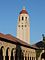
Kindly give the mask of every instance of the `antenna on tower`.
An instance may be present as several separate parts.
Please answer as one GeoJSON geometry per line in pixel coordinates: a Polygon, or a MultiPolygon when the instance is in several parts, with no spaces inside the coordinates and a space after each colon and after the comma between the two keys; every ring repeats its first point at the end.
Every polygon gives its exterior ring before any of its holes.
{"type": "Polygon", "coordinates": [[[29,0],[24,1],[26,0],[22,0],[22,3],[25,9],[26,6],[27,8],[29,11],[30,14],[32,12],[32,8],[30,2],[29,4],[29,0]],[[27,6],[28,6],[29,7],[27,7],[27,6]]]}

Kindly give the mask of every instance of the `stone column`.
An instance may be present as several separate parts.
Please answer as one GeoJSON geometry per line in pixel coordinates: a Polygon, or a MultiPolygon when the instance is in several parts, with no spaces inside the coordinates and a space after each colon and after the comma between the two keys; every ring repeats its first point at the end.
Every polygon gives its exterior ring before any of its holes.
{"type": "Polygon", "coordinates": [[[2,54],[1,59],[5,60],[5,51],[3,47],[1,47],[3,53],[2,54]]]}
{"type": "Polygon", "coordinates": [[[25,60],[25,52],[24,54],[24,60],[25,60]]]}
{"type": "Polygon", "coordinates": [[[13,55],[14,59],[15,60],[15,55],[14,56],[13,55]]]}
{"type": "Polygon", "coordinates": [[[15,50],[13,50],[13,56],[14,60],[15,60],[15,50]]]}
{"type": "Polygon", "coordinates": [[[4,48],[3,51],[3,60],[5,60],[6,52],[4,48]]]}
{"type": "Polygon", "coordinates": [[[36,60],[36,56],[35,59],[36,60]]]}
{"type": "Polygon", "coordinates": [[[5,60],[5,52],[3,52],[3,60],[5,60]]]}
{"type": "Polygon", "coordinates": [[[42,60],[44,60],[43,58],[42,60]]]}
{"type": "Polygon", "coordinates": [[[11,60],[11,50],[9,48],[8,51],[9,60],[11,60]]]}
{"type": "Polygon", "coordinates": [[[9,60],[11,60],[11,56],[9,56],[9,60]]]}
{"type": "Polygon", "coordinates": [[[15,60],[15,56],[14,55],[14,60],[15,60]]]}
{"type": "Polygon", "coordinates": [[[32,60],[32,56],[31,55],[31,60],[32,60]]]}
{"type": "Polygon", "coordinates": [[[25,60],[25,56],[24,55],[24,60],[25,60]]]}
{"type": "Polygon", "coordinates": [[[5,60],[5,56],[3,56],[3,60],[5,60]]]}
{"type": "Polygon", "coordinates": [[[28,60],[28,55],[27,56],[26,55],[27,59],[28,60]]]}

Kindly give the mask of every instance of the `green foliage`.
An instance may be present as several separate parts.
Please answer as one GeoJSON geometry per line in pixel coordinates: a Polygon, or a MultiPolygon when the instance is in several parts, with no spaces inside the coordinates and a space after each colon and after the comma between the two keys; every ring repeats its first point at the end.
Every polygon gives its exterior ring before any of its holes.
{"type": "Polygon", "coordinates": [[[38,60],[38,56],[39,57],[41,52],[43,51],[41,50],[36,50],[36,60],[38,60]]]}
{"type": "Polygon", "coordinates": [[[43,41],[45,41],[45,37],[43,37],[43,41]]]}

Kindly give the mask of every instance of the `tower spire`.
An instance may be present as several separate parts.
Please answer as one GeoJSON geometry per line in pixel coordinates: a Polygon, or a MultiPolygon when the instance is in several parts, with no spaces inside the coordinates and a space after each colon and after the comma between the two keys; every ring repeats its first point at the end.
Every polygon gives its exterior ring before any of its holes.
{"type": "Polygon", "coordinates": [[[25,6],[23,6],[22,11],[21,10],[20,14],[28,14],[28,13],[25,8],[25,6]]]}
{"type": "Polygon", "coordinates": [[[26,6],[23,6],[23,10],[26,10],[25,7],[26,6]]]}

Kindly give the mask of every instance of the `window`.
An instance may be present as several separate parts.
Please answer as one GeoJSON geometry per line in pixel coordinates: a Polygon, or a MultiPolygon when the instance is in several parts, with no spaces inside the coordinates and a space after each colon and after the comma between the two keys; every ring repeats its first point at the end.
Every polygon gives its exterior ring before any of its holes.
{"type": "Polygon", "coordinates": [[[24,20],[24,17],[22,17],[22,20],[24,20]]]}
{"type": "Polygon", "coordinates": [[[26,28],[26,25],[25,26],[26,28]]]}
{"type": "Polygon", "coordinates": [[[22,26],[23,28],[23,25],[22,26]]]}
{"type": "Polygon", "coordinates": [[[23,29],[23,28],[22,27],[22,29],[23,29]]]}
{"type": "Polygon", "coordinates": [[[23,24],[23,23],[22,22],[22,24],[23,24]]]}
{"type": "Polygon", "coordinates": [[[21,26],[19,25],[18,25],[19,27],[21,26]]]}
{"type": "Polygon", "coordinates": [[[9,60],[9,54],[8,56],[9,52],[9,46],[6,51],[6,59],[4,60],[9,60]]]}
{"type": "Polygon", "coordinates": [[[27,21],[27,16],[26,19],[27,21]]]}

